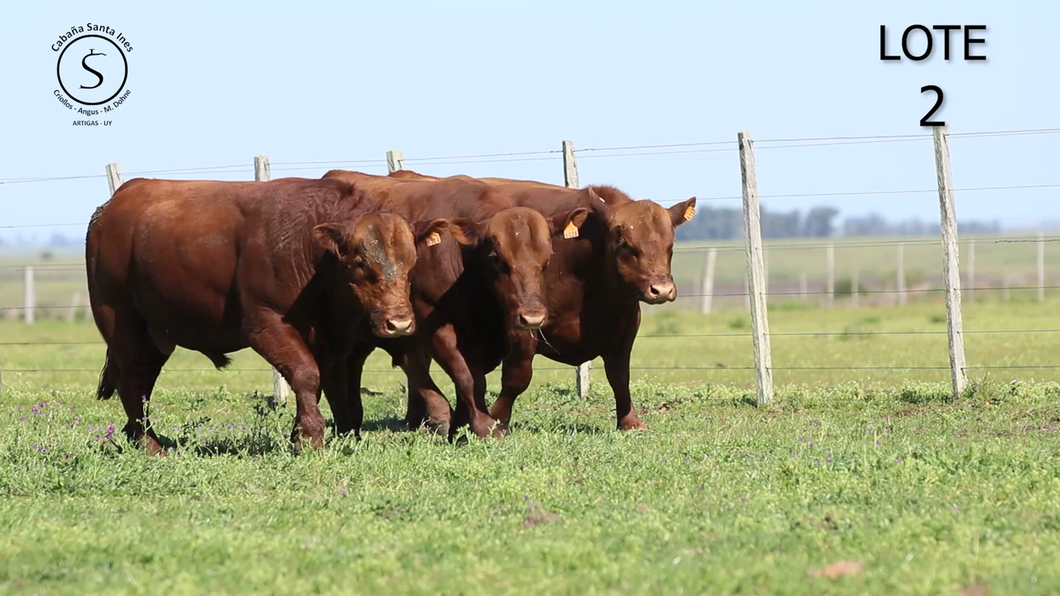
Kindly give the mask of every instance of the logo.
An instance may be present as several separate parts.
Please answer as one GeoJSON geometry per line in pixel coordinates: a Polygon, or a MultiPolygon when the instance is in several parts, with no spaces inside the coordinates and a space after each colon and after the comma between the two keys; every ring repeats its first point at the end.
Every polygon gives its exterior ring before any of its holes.
{"type": "Polygon", "coordinates": [[[132,52],[133,48],[126,36],[108,26],[88,23],[84,26],[75,26],[60,35],[50,48],[57,53],[56,73],[59,87],[52,93],[64,107],[75,114],[74,126],[111,126],[112,120],[99,120],[99,115],[108,116],[125,103],[132,93],[128,87],[129,65],[127,54],[132,52]]]}

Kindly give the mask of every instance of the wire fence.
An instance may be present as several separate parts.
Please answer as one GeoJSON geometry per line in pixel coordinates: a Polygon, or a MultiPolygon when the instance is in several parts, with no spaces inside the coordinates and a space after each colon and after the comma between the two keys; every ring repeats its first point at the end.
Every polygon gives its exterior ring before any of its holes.
{"type": "MultiPolygon", "coordinates": [[[[739,239],[702,241],[675,247],[675,277],[681,264],[683,281],[678,301],[734,298],[748,300],[751,296],[742,262],[747,249],[739,239]],[[707,253],[735,256],[727,282],[723,275],[705,291],[707,271],[699,271],[707,253]],[[731,289],[733,284],[743,284],[743,289],[731,289]]],[[[856,272],[845,291],[837,291],[834,257],[827,260],[830,270],[816,276],[814,289],[804,272],[798,290],[778,289],[760,291],[761,296],[778,299],[827,297],[830,303],[839,294],[851,301],[852,297],[887,296],[903,304],[900,298],[944,294],[947,288],[902,281],[902,256],[894,268],[895,282],[881,281],[892,273],[866,270],[859,281],[856,272]],[[874,279],[877,287],[862,287],[860,283],[874,279]]],[[[1013,271],[1003,271],[1001,283],[976,285],[974,273],[965,270],[964,294],[1037,292],[1040,301],[1044,292],[1060,289],[1045,282],[1043,246],[1060,242],[1060,236],[1014,234],[973,237],[982,252],[989,246],[1037,245],[1037,284],[1012,283],[1013,271]]],[[[798,241],[783,239],[762,244],[764,254],[785,257],[800,251],[850,251],[856,249],[896,250],[943,247],[942,238],[812,239],[798,241]]],[[[737,140],[589,147],[572,150],[578,159],[637,158],[683,154],[736,153],[740,150],[737,140]]],[[[932,134],[783,138],[755,140],[755,150],[802,149],[821,147],[930,142],[932,134]]],[[[445,155],[403,159],[404,166],[450,166],[548,161],[562,162],[563,150],[524,151],[445,155]]],[[[28,271],[41,275],[39,288],[52,281],[75,286],[84,282],[84,263],[73,261],[22,264],[0,263],[0,289],[28,271]]],[[[850,328],[841,330],[770,331],[771,338],[930,337],[948,336],[948,330],[867,330],[850,328]]],[[[89,318],[87,302],[77,301],[11,305],[9,296],[0,291],[0,320],[10,313],[19,319],[25,311],[60,312],[70,321],[89,318]]],[[[851,365],[785,365],[769,367],[774,371],[806,372],[819,371],[950,371],[951,365],[898,364],[878,365],[867,363],[851,365]]],[[[930,195],[940,193],[938,188],[889,189],[763,194],[760,199],[848,198],[903,195],[930,195]]],[[[270,164],[273,171],[298,172],[337,168],[386,169],[388,159],[344,159],[325,161],[281,161],[270,164]]],[[[250,163],[129,171],[126,176],[180,176],[254,175],[250,163]]],[[[34,348],[81,348],[100,350],[105,344],[100,340],[0,339],[0,355],[12,350],[34,348]]],[[[643,331],[637,339],[654,342],[753,338],[753,331],[668,333],[643,331]]],[[[947,135],[951,140],[1060,134],[1060,127],[951,133],[947,135]]],[[[754,371],[756,366],[732,365],[652,365],[635,362],[630,371],[754,371]]],[[[1032,184],[1011,183],[953,188],[956,193],[1003,192],[1060,188],[1060,183],[1045,181],[1032,184]]],[[[107,178],[107,174],[0,178],[0,185],[43,184],[107,178]]],[[[963,336],[1033,335],[1046,336],[1060,334],[1060,328],[963,329],[963,336]]],[[[967,365],[965,371],[1009,371],[1058,370],[1060,365],[1027,363],[967,365]]],[[[63,373],[99,374],[99,368],[4,366],[2,372],[34,374],[63,373]]],[[[0,230],[84,227],[88,222],[45,223],[0,224],[0,230]]],[[[697,201],[740,201],[743,195],[697,196],[697,201]]],[[[767,284],[788,285],[796,283],[789,269],[777,279],[766,278],[767,284]]],[[[225,368],[224,373],[268,373],[271,368],[225,368]]],[[[216,369],[204,368],[167,368],[167,372],[212,373],[216,369]]],[[[367,374],[401,374],[400,370],[375,368],[363,371],[367,374]]],[[[570,371],[566,366],[539,366],[535,371],[570,371]]],[[[993,274],[981,269],[980,280],[993,274]]],[[[703,360],[691,346],[692,357],[703,360]]],[[[657,199],[663,205],[677,200],[657,199]]]]}

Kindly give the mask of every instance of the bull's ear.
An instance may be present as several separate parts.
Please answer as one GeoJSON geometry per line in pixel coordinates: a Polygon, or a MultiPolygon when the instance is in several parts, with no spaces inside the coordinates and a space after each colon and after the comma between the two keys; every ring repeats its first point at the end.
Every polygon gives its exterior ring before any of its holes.
{"type": "Polygon", "coordinates": [[[590,211],[582,206],[569,212],[557,214],[550,221],[553,233],[562,233],[564,238],[576,238],[579,234],[579,230],[586,220],[590,211]]]}
{"type": "Polygon", "coordinates": [[[681,224],[692,219],[695,213],[696,197],[691,197],[690,199],[672,206],[668,209],[672,223],[675,228],[681,224]]]}
{"type": "Polygon", "coordinates": [[[345,230],[342,226],[335,224],[321,224],[313,227],[313,234],[320,246],[325,250],[339,256],[345,255],[347,251],[347,239],[345,230]]]}
{"type": "Polygon", "coordinates": [[[608,222],[610,221],[614,208],[606,203],[591,187],[586,187],[588,199],[587,206],[591,212],[596,213],[603,221],[608,222]]]}
{"type": "Polygon", "coordinates": [[[450,227],[450,222],[445,219],[433,219],[435,220],[420,221],[414,222],[413,227],[416,243],[424,243],[429,247],[441,243],[441,233],[450,227]]]}
{"type": "Polygon", "coordinates": [[[457,242],[463,245],[475,245],[480,241],[484,231],[484,224],[474,222],[465,218],[454,218],[449,221],[449,229],[450,233],[457,242]]]}

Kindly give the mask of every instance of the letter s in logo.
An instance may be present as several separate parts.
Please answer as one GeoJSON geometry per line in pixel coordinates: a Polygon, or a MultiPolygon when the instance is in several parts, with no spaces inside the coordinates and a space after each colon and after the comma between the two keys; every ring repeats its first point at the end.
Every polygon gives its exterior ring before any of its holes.
{"type": "Polygon", "coordinates": [[[103,83],[104,79],[103,75],[89,66],[88,66],[86,61],[88,57],[97,56],[104,56],[107,54],[99,53],[94,53],[94,49],[90,49],[90,53],[84,56],[82,60],[82,65],[84,69],[96,75],[98,79],[97,84],[90,86],[81,85],[80,89],[93,89],[98,87],[103,83]]]}

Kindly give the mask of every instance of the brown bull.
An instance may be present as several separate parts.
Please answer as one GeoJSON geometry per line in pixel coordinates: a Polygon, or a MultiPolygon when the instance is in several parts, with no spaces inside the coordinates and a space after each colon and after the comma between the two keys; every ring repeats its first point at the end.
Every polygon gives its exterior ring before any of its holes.
{"type": "Polygon", "coordinates": [[[354,342],[354,329],[364,320],[376,336],[389,337],[415,332],[408,275],[416,260],[416,243],[435,237],[449,225],[443,218],[411,225],[398,216],[381,212],[368,193],[344,181],[288,178],[267,182],[180,181],[136,179],[127,182],[91,217],[86,242],[86,260],[92,315],[109,348],[97,395],[103,400],[118,392],[127,415],[126,434],[155,454],[163,450],[144,412],[159,373],[177,345],[202,353],[220,369],[230,363],[227,354],[250,346],[282,374],[296,394],[297,410],[292,438],[298,450],[303,436],[315,447],[322,447],[325,424],[317,405],[322,390],[337,411],[349,400],[344,361],[354,342]]]}
{"type": "MultiPolygon", "coordinates": [[[[506,424],[510,421],[514,400],[528,387],[532,377],[532,361],[535,353],[573,366],[602,356],[606,373],[615,397],[618,428],[626,430],[646,429],[632,403],[629,388],[630,355],[640,325],[640,302],[658,304],[675,300],[678,292],[670,271],[676,227],[694,216],[695,196],[667,209],[650,200],[635,201],[617,189],[607,186],[591,186],[581,189],[570,189],[538,182],[483,177],[482,181],[512,196],[516,202],[550,217],[581,205],[593,210],[577,237],[557,239],[553,244],[554,256],[546,275],[548,320],[537,334],[523,333],[512,337],[503,363],[501,393],[489,412],[493,418],[506,424]]],[[[409,179],[446,180],[403,171],[394,175],[409,179]]]]}
{"type": "MultiPolygon", "coordinates": [[[[414,428],[426,421],[443,428],[448,425],[450,435],[467,423],[479,437],[494,432],[495,421],[489,416],[485,400],[485,375],[499,364],[508,349],[509,337],[528,333],[547,324],[545,271],[551,261],[553,236],[574,234],[588,215],[588,209],[575,206],[546,219],[537,210],[516,206],[508,194],[476,180],[462,176],[439,181],[376,176],[355,172],[331,171],[324,177],[345,179],[370,190],[385,208],[408,219],[444,218],[450,221],[451,238],[419,256],[411,275],[413,304],[418,323],[418,341],[363,337],[349,357],[350,382],[359,381],[365,359],[376,346],[386,350],[409,377],[410,401],[407,423],[414,428]],[[433,357],[457,386],[457,411],[451,425],[448,404],[429,376],[429,362],[433,357]]],[[[361,425],[360,396],[348,408],[354,418],[348,422],[354,430],[361,425]]]]}

